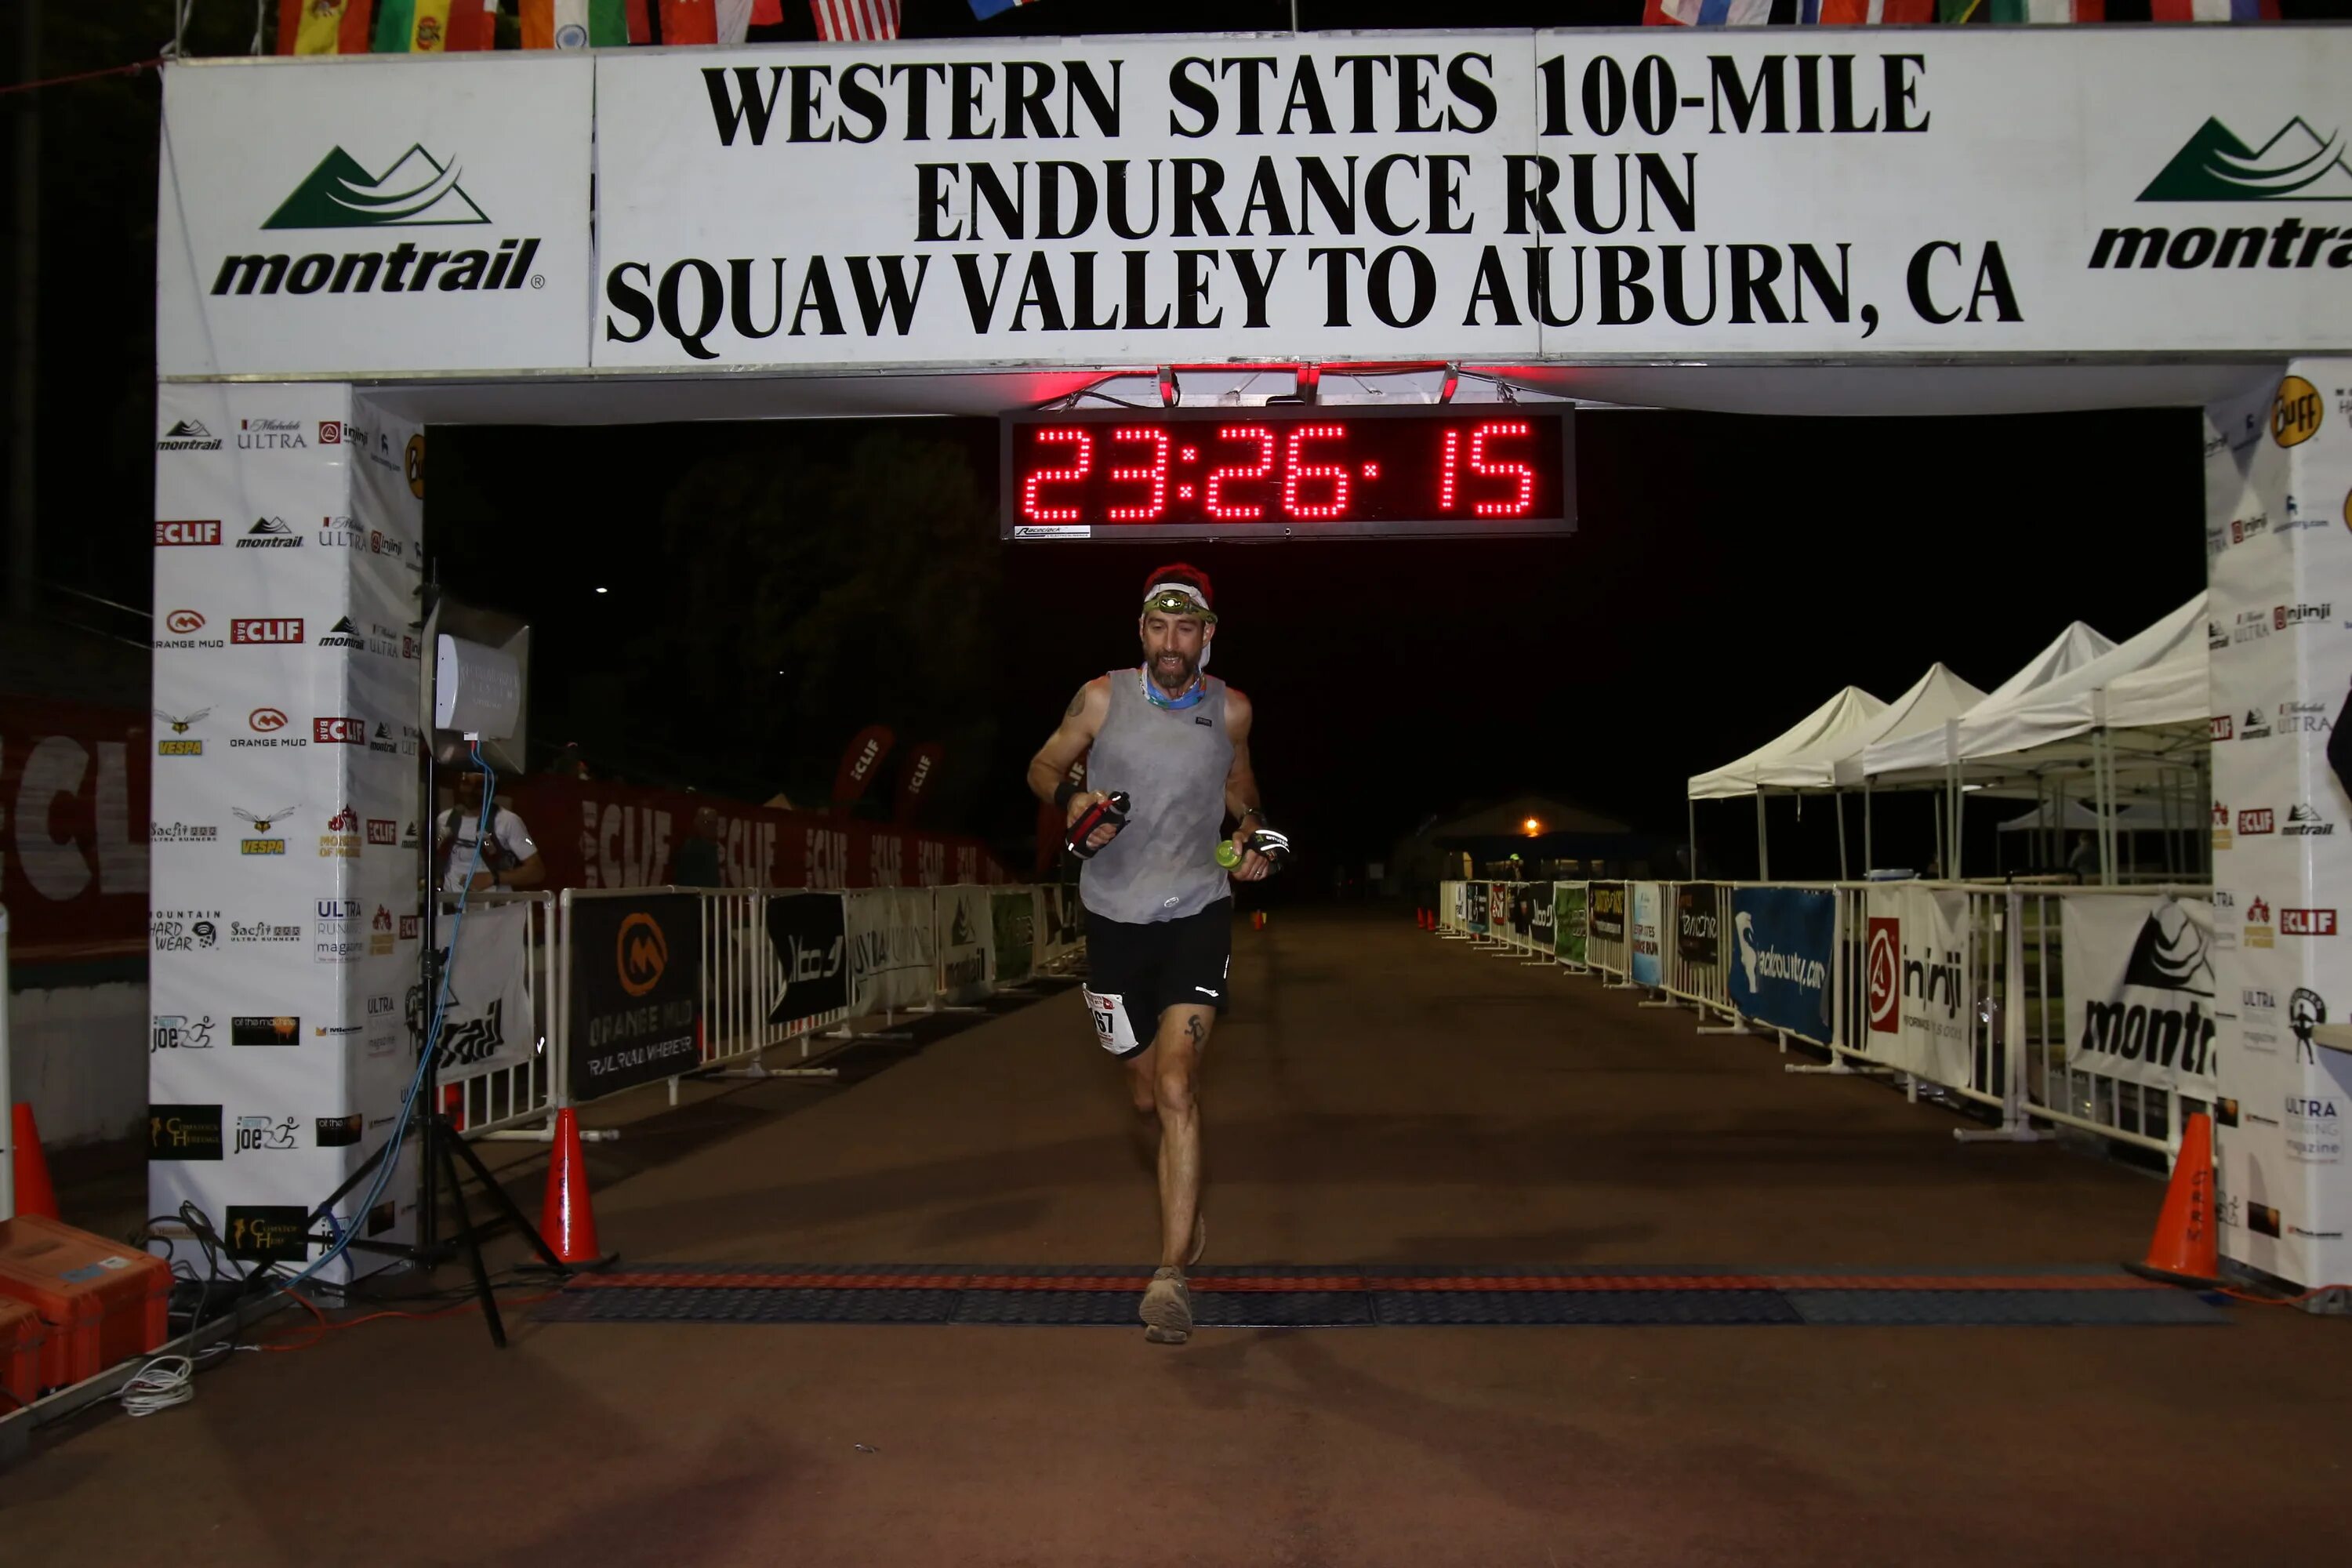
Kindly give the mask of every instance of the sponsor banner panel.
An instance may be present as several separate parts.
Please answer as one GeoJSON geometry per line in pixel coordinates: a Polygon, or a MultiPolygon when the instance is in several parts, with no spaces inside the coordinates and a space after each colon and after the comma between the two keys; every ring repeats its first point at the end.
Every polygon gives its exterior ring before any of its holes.
{"type": "Polygon", "coordinates": [[[2201,900],[2072,896],[2061,900],[2068,1067],[2209,1100],[2215,1096],[2217,977],[2211,959],[2211,906],[2201,900]]]}
{"type": "Polygon", "coordinates": [[[987,887],[960,885],[932,889],[938,993],[952,1004],[974,1001],[988,994],[993,934],[987,887]]]}
{"type": "Polygon", "coordinates": [[[1550,953],[1555,952],[1559,924],[1557,920],[1555,885],[1549,882],[1536,882],[1524,885],[1524,892],[1529,903],[1529,935],[1532,945],[1539,952],[1550,953]]]}
{"type": "Polygon", "coordinates": [[[1589,932],[1591,940],[1597,942],[1622,944],[1627,941],[1628,932],[1626,884],[1620,882],[1595,882],[1590,884],[1589,932]]]}
{"type": "Polygon", "coordinates": [[[574,1100],[583,1101],[690,1070],[699,1063],[700,901],[689,894],[653,894],[576,900],[572,907],[568,961],[571,967],[570,1087],[574,1100]]]}
{"type": "Polygon", "coordinates": [[[1510,884],[1491,880],[1486,885],[1487,922],[1490,932],[1498,939],[1507,938],[1510,931],[1510,884]]]}
{"type": "Polygon", "coordinates": [[[1533,884],[1522,882],[1506,884],[1508,907],[1508,927],[1513,937],[1523,945],[1530,940],[1533,928],[1533,884]]]}
{"type": "Polygon", "coordinates": [[[625,888],[665,885],[674,873],[676,855],[699,809],[714,809],[720,817],[721,875],[725,886],[757,888],[932,887],[952,882],[1004,882],[1010,879],[995,858],[975,839],[714,799],[706,795],[530,774],[501,784],[540,846],[551,887],[625,888]]]}
{"type": "Polygon", "coordinates": [[[1057,883],[1042,886],[1039,889],[1042,916],[1045,925],[1045,951],[1048,957],[1058,957],[1076,950],[1084,941],[1084,910],[1074,886],[1057,883]]]}
{"type": "MultiPolygon", "coordinates": [[[[767,1021],[773,1025],[803,1025],[846,1012],[851,1000],[853,971],[848,956],[849,910],[844,894],[814,892],[774,895],[766,900],[764,920],[773,956],[782,976],[781,994],[767,1021]]],[[[893,972],[887,961],[897,936],[890,905],[875,901],[890,896],[877,892],[856,895],[860,913],[886,961],[874,971],[877,989],[887,989],[893,972]]],[[[928,934],[928,908],[922,911],[928,934]]]]}
{"type": "Polygon", "coordinates": [[[1586,952],[1588,911],[1586,885],[1581,883],[1557,884],[1555,898],[1555,952],[1562,963],[1582,966],[1588,962],[1586,952]]]}
{"type": "Polygon", "coordinates": [[[1632,883],[1632,949],[1629,970],[1630,978],[1639,984],[1654,987],[1662,984],[1661,919],[1663,901],[1661,886],[1654,882],[1632,883]]]}
{"type": "Polygon", "coordinates": [[[152,820],[150,785],[158,739],[179,740],[170,726],[132,711],[0,693],[0,903],[11,910],[10,961],[18,967],[125,956],[144,951],[150,837],[172,846],[200,846],[218,838],[218,822],[152,820]]]}
{"type": "Polygon", "coordinates": [[[1675,888],[1675,939],[1679,956],[1687,964],[1699,967],[1714,966],[1719,959],[1719,889],[1712,883],[1682,883],[1675,888]]]}
{"type": "Polygon", "coordinates": [[[528,938],[533,911],[524,903],[491,903],[467,910],[449,963],[449,989],[436,1058],[438,1072],[446,1079],[467,1077],[530,1061],[538,1046],[536,1024],[527,986],[528,938]]]}
{"type": "Polygon", "coordinates": [[[992,979],[1000,984],[1012,984],[1029,978],[1034,964],[1036,918],[1036,900],[1034,888],[1015,890],[992,892],[990,899],[992,944],[992,979]]]}
{"type": "Polygon", "coordinates": [[[1853,1045],[1881,1061],[1938,1084],[1966,1087],[1972,1082],[1971,1029],[1974,1015],[1969,900],[1966,892],[1899,885],[1872,887],[1866,894],[1863,958],[1866,981],[1866,1026],[1853,1045]]]}
{"type": "Polygon", "coordinates": [[[1489,931],[1488,910],[1490,885],[1484,882],[1470,882],[1463,885],[1466,902],[1465,929],[1474,934],[1484,935],[1489,931]]]}
{"type": "Polygon", "coordinates": [[[478,55],[414,68],[402,58],[301,68],[214,62],[166,70],[158,256],[158,367],[163,375],[583,368],[592,269],[590,248],[591,67],[586,58],[478,55]],[[257,139],[257,123],[280,128],[257,139]]]}
{"type": "Polygon", "coordinates": [[[1742,1015],[1820,1042],[1829,1042],[1832,1026],[1831,976],[1837,925],[1835,895],[1822,890],[1741,887],[1732,890],[1731,910],[1734,952],[1728,980],[1731,1001],[1742,1015]]]}
{"type": "Polygon", "coordinates": [[[926,889],[864,889],[839,895],[847,910],[851,961],[850,1013],[858,1015],[918,1006],[930,1000],[936,966],[932,928],[932,895],[926,889]]]}

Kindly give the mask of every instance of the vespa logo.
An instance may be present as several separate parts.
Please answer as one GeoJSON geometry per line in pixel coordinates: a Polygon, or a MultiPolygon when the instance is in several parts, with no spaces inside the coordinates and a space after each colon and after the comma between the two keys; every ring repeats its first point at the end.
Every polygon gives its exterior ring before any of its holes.
{"type": "Polygon", "coordinates": [[[1898,919],[1877,917],[1869,919],[1866,957],[1869,1029],[1874,1034],[1894,1034],[1900,1033],[1900,944],[1898,919]]]}
{"type": "Polygon", "coordinates": [[[656,987],[666,972],[668,954],[666,936],[658,921],[649,913],[639,911],[629,914],[621,924],[616,942],[616,973],[623,991],[630,996],[644,996],[656,987]]]}

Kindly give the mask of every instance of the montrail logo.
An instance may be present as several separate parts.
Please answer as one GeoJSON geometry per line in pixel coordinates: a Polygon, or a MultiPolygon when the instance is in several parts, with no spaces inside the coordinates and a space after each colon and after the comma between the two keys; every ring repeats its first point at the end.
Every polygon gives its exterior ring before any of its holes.
{"type": "Polygon", "coordinates": [[[236,542],[238,549],[264,548],[299,548],[305,542],[282,519],[275,517],[257,519],[245,535],[236,542]]]}
{"type": "MultiPolygon", "coordinates": [[[[509,237],[477,249],[424,249],[405,239],[384,249],[336,253],[224,255],[210,292],[213,296],[291,295],[509,291],[545,286],[545,278],[530,270],[541,239],[509,237]]],[[[459,165],[437,159],[414,145],[381,175],[373,175],[337,146],[260,226],[266,231],[401,228],[479,228],[493,221],[458,184],[459,165]]],[[[338,427],[332,439],[340,443],[348,433],[338,427]]]]}
{"type": "Polygon", "coordinates": [[[2145,921],[2111,1000],[2085,999],[2080,1055],[2105,1055],[2201,1075],[2211,1071],[2210,1047],[2218,1026],[2209,1008],[2216,987],[2206,937],[2179,904],[2168,902],[2151,912],[2145,921]]]}
{"type": "Polygon", "coordinates": [[[158,438],[158,451],[218,451],[223,444],[220,438],[213,436],[200,420],[184,419],[176,422],[158,438]]]}
{"type": "Polygon", "coordinates": [[[373,175],[340,146],[333,149],[261,226],[265,229],[302,229],[488,225],[490,220],[458,184],[459,167],[454,161],[446,164],[414,144],[383,175],[373,175]]]}
{"type": "Polygon", "coordinates": [[[2332,836],[2335,825],[2322,816],[2315,807],[2305,803],[2290,805],[2284,831],[2286,836],[2332,836]]]}
{"type": "Polygon", "coordinates": [[[2323,138],[2297,115],[2270,137],[2259,149],[2252,148],[2217,119],[2209,117],[2137,198],[2144,202],[2256,202],[2290,200],[2352,200],[2352,163],[2347,163],[2346,138],[2339,130],[2323,138]]]}

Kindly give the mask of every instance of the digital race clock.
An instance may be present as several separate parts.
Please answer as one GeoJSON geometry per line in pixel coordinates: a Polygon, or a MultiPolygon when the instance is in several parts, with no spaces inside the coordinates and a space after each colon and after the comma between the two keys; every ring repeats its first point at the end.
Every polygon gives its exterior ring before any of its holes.
{"type": "Polygon", "coordinates": [[[1488,404],[1467,407],[1375,408],[1279,405],[1260,407],[1072,410],[1003,416],[1001,536],[1007,539],[1219,539],[1568,532],[1575,518],[1570,415],[1566,407],[1488,404]]]}

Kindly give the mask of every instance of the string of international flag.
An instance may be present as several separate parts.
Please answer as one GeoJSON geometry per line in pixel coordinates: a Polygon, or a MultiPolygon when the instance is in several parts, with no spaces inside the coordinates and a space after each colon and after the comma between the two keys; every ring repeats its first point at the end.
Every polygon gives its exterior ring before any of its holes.
{"type": "MultiPolygon", "coordinates": [[[[781,25],[785,0],[280,0],[278,53],[302,55],[473,51],[501,47],[570,49],[651,45],[741,44],[753,27],[781,25]]],[[[1655,26],[1873,25],[2094,23],[2106,21],[2109,0],[1643,0],[1643,24],[1655,26]]],[[[896,40],[901,30],[902,0],[806,0],[820,39],[832,43],[896,40]]],[[[2148,20],[2161,23],[2278,20],[2280,0],[2145,0],[2148,20]]],[[[1031,0],[966,0],[975,17],[988,20],[1031,0]]]]}

